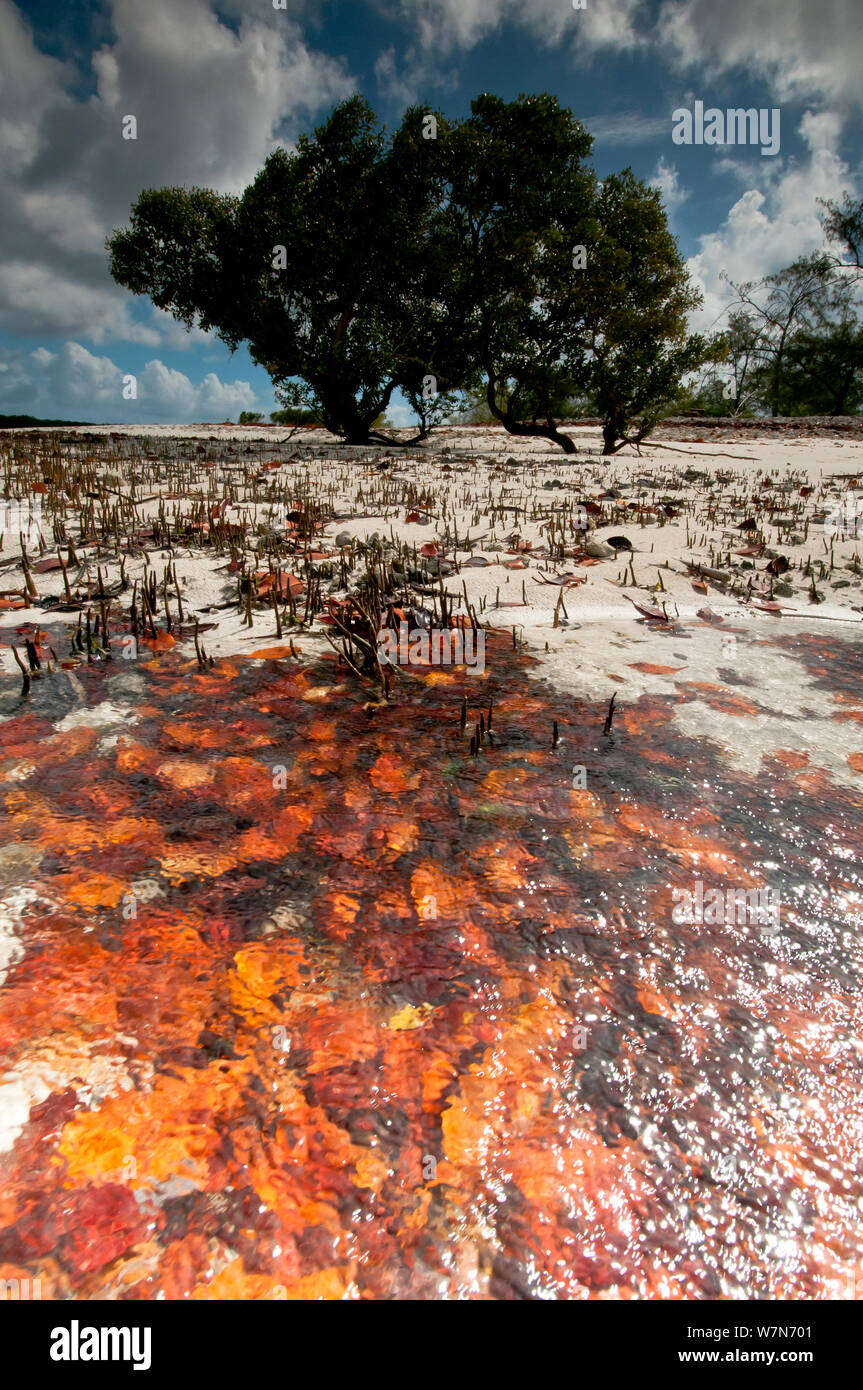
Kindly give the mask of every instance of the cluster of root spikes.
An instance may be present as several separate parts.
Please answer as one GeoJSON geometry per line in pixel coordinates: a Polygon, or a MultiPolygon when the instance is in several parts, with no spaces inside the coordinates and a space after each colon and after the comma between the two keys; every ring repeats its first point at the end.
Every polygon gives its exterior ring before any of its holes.
{"type": "MultiPolygon", "coordinates": [[[[376,654],[379,627],[414,617],[422,626],[478,625],[489,603],[485,597],[472,609],[460,570],[475,548],[523,554],[527,565],[551,565],[581,554],[585,515],[591,527],[649,528],[680,517],[687,546],[703,553],[684,561],[695,579],[744,596],[751,591],[753,564],[785,544],[800,547],[788,564],[807,580],[812,603],[823,600],[818,587],[842,566],[858,579],[861,560],[834,559],[834,538],[810,533],[810,526],[856,478],[838,474],[809,486],[802,475],[759,470],[749,476],[652,460],[629,484],[608,460],[536,485],[534,461],[493,455],[481,459],[445,448],[433,454],[388,458],[377,448],[335,452],[332,444],[268,439],[242,441],[61,431],[6,433],[0,439],[0,477],[5,497],[40,506],[40,533],[32,545],[17,526],[0,537],[0,605],[80,614],[70,659],[94,661],[110,656],[109,622],[158,651],[194,634],[199,668],[213,664],[201,640],[214,609],[236,609],[249,629],[269,613],[278,639],[307,629],[318,618],[353,668],[384,687],[408,673],[382,670],[376,654]],[[214,557],[226,580],[221,602],[192,614],[176,569],[181,550],[214,557]],[[330,554],[319,538],[329,522],[379,518],[390,539],[350,540],[330,554]],[[431,544],[407,545],[393,534],[392,518],[435,527],[431,544]],[[537,524],[545,539],[539,554],[519,536],[522,524],[537,524]],[[40,576],[56,570],[52,597],[39,598],[40,576]]],[[[619,582],[637,585],[632,553],[619,582]]]]}
{"type": "Polygon", "coordinates": [[[346,599],[328,601],[324,617],[335,631],[335,637],[324,627],[325,636],[339,658],[360,677],[373,679],[379,687],[383,699],[388,699],[394,680],[413,678],[412,673],[380,659],[379,634],[388,628],[398,633],[401,625],[444,628],[459,626],[480,627],[475,607],[470,604],[465,586],[461,592],[449,593],[440,572],[434,577],[423,557],[417,557],[415,548],[402,545],[394,559],[386,559],[379,544],[364,547],[364,567],[346,599]],[[408,586],[407,573],[413,558],[413,570],[425,583],[414,581],[408,586]],[[427,599],[427,606],[420,608],[414,595],[417,591],[427,599]],[[456,614],[463,601],[465,612],[456,614]]]}

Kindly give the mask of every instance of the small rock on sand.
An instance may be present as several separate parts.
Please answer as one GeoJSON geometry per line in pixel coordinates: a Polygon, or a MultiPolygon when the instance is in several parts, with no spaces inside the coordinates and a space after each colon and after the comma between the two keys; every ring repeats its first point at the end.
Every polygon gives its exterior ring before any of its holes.
{"type": "Polygon", "coordinates": [[[587,541],[585,548],[589,557],[602,559],[615,557],[616,552],[614,548],[602,541],[593,539],[587,541]]]}

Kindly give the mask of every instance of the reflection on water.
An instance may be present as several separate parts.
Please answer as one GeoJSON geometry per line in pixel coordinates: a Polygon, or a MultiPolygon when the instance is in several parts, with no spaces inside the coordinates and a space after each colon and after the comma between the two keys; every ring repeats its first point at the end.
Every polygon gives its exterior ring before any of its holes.
{"type": "MultiPolygon", "coordinates": [[[[379,709],[329,661],[303,671],[290,661],[230,662],[204,675],[177,655],[53,673],[22,703],[8,684],[1,699],[5,815],[0,826],[0,1049],[0,1277],[40,1277],[44,1298],[851,1297],[862,1276],[860,830],[863,795],[784,746],[747,771],[725,758],[718,743],[678,728],[673,712],[689,702],[758,725],[759,698],[733,684],[623,702],[604,738],[606,706],[554,692],[530,673],[530,659],[490,636],[485,677],[437,670],[405,684],[393,705],[379,709]],[[771,889],[781,902],[779,932],[734,908],[735,893],[771,889]],[[470,735],[492,705],[491,731],[478,758],[469,756],[470,735]],[[673,910],[701,893],[701,921],[673,910]]],[[[794,639],[794,657],[834,695],[837,730],[863,748],[863,702],[853,645],[820,633],[794,639]]]]}

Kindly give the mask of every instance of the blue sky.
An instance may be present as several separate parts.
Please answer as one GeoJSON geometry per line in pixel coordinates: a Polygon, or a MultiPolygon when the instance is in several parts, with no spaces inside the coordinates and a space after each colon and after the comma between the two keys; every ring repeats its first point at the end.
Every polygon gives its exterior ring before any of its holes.
{"type": "Polygon", "coordinates": [[[133,423],[235,419],[241,409],[273,409],[269,380],[242,349],[232,356],[217,340],[183,328],[113,284],[108,273],[103,237],[126,220],[130,204],[144,185],[195,183],[238,192],[250,181],[270,150],[320,121],[337,100],[359,89],[386,123],[397,122],[406,103],[423,102],[457,117],[476,93],[550,91],[569,106],[595,136],[594,163],[600,177],[627,164],[663,190],[673,228],[706,302],[694,320],[701,329],[715,323],[729,297],[722,271],[737,279],[759,278],[822,244],[816,200],[862,190],[860,0],[589,0],[577,11],[568,0],[287,0],[287,10],[275,9],[271,0],[64,0],[0,1],[0,412],[133,423]],[[782,146],[776,157],[763,156],[758,146],[673,144],[672,112],[698,100],[715,107],[779,108],[782,146]],[[138,119],[138,141],[122,141],[122,117],[131,112],[138,119]],[[128,372],[138,377],[138,399],[123,400],[121,383],[128,372]]]}

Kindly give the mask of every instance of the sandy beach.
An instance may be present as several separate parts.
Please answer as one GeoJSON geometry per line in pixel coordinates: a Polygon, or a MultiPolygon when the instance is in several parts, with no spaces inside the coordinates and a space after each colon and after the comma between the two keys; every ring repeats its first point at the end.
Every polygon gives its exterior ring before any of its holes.
{"type": "MultiPolygon", "coordinates": [[[[754,636],[836,624],[851,636],[863,619],[863,438],[781,438],[742,428],[707,444],[692,441],[698,422],[671,435],[605,460],[597,428],[572,429],[580,450],[574,459],[537,441],[515,440],[500,430],[441,428],[425,447],[411,451],[349,450],[317,431],[299,432],[278,448],[271,430],[216,425],[151,428],[149,438],[204,441],[236,451],[219,464],[189,475],[185,493],[151,479],[135,512],[144,528],[163,504],[176,519],[207,489],[208,504],[227,520],[243,527],[250,564],[261,542],[255,528],[284,528],[286,490],[299,486],[333,512],[314,535],[318,566],[353,544],[355,573],[369,538],[377,537],[391,555],[406,545],[423,565],[422,546],[435,546],[426,588],[439,562],[457,615],[470,603],[487,625],[508,629],[537,657],[538,673],[577,696],[620,699],[673,691],[676,671],[686,665],[690,679],[716,680],[719,667],[730,667],[735,634],[754,636]],[[549,525],[568,507],[563,555],[551,559],[549,525]],[[244,448],[267,450],[266,479],[255,485],[244,448]],[[631,544],[601,558],[585,554],[584,540],[607,545],[609,537],[631,544]],[[664,606],[672,623],[647,619],[638,606],[664,606]],[[790,567],[774,577],[767,569],[776,556],[790,567]]],[[[158,570],[171,558],[188,612],[207,624],[206,649],[211,656],[248,655],[275,643],[272,613],[260,604],[247,627],[243,605],[228,602],[237,587],[221,553],[178,541],[168,552],[146,542],[125,558],[124,572],[131,582],[152,562],[158,570]]],[[[93,592],[99,568],[108,587],[119,582],[121,552],[87,547],[82,556],[77,592],[93,592]]],[[[310,622],[302,635],[303,661],[330,650],[320,624],[310,622]]],[[[41,608],[0,611],[0,634],[38,620],[41,608]]],[[[738,757],[767,750],[778,730],[748,731],[738,757]]],[[[61,598],[64,583],[58,568],[38,576],[39,596],[61,598]]],[[[20,563],[4,570],[6,589],[22,583],[20,563]]],[[[141,432],[116,426],[110,433],[115,442],[141,432]]],[[[4,671],[16,671],[7,645],[0,652],[4,671]]],[[[781,661],[762,678],[783,684],[781,661]]],[[[7,533],[1,558],[17,548],[17,538],[7,533]]],[[[328,581],[326,591],[341,599],[349,591],[328,581]]],[[[847,779],[848,770],[829,758],[831,773],[847,779]]],[[[811,741],[816,756],[820,739],[816,712],[811,741]]]]}

